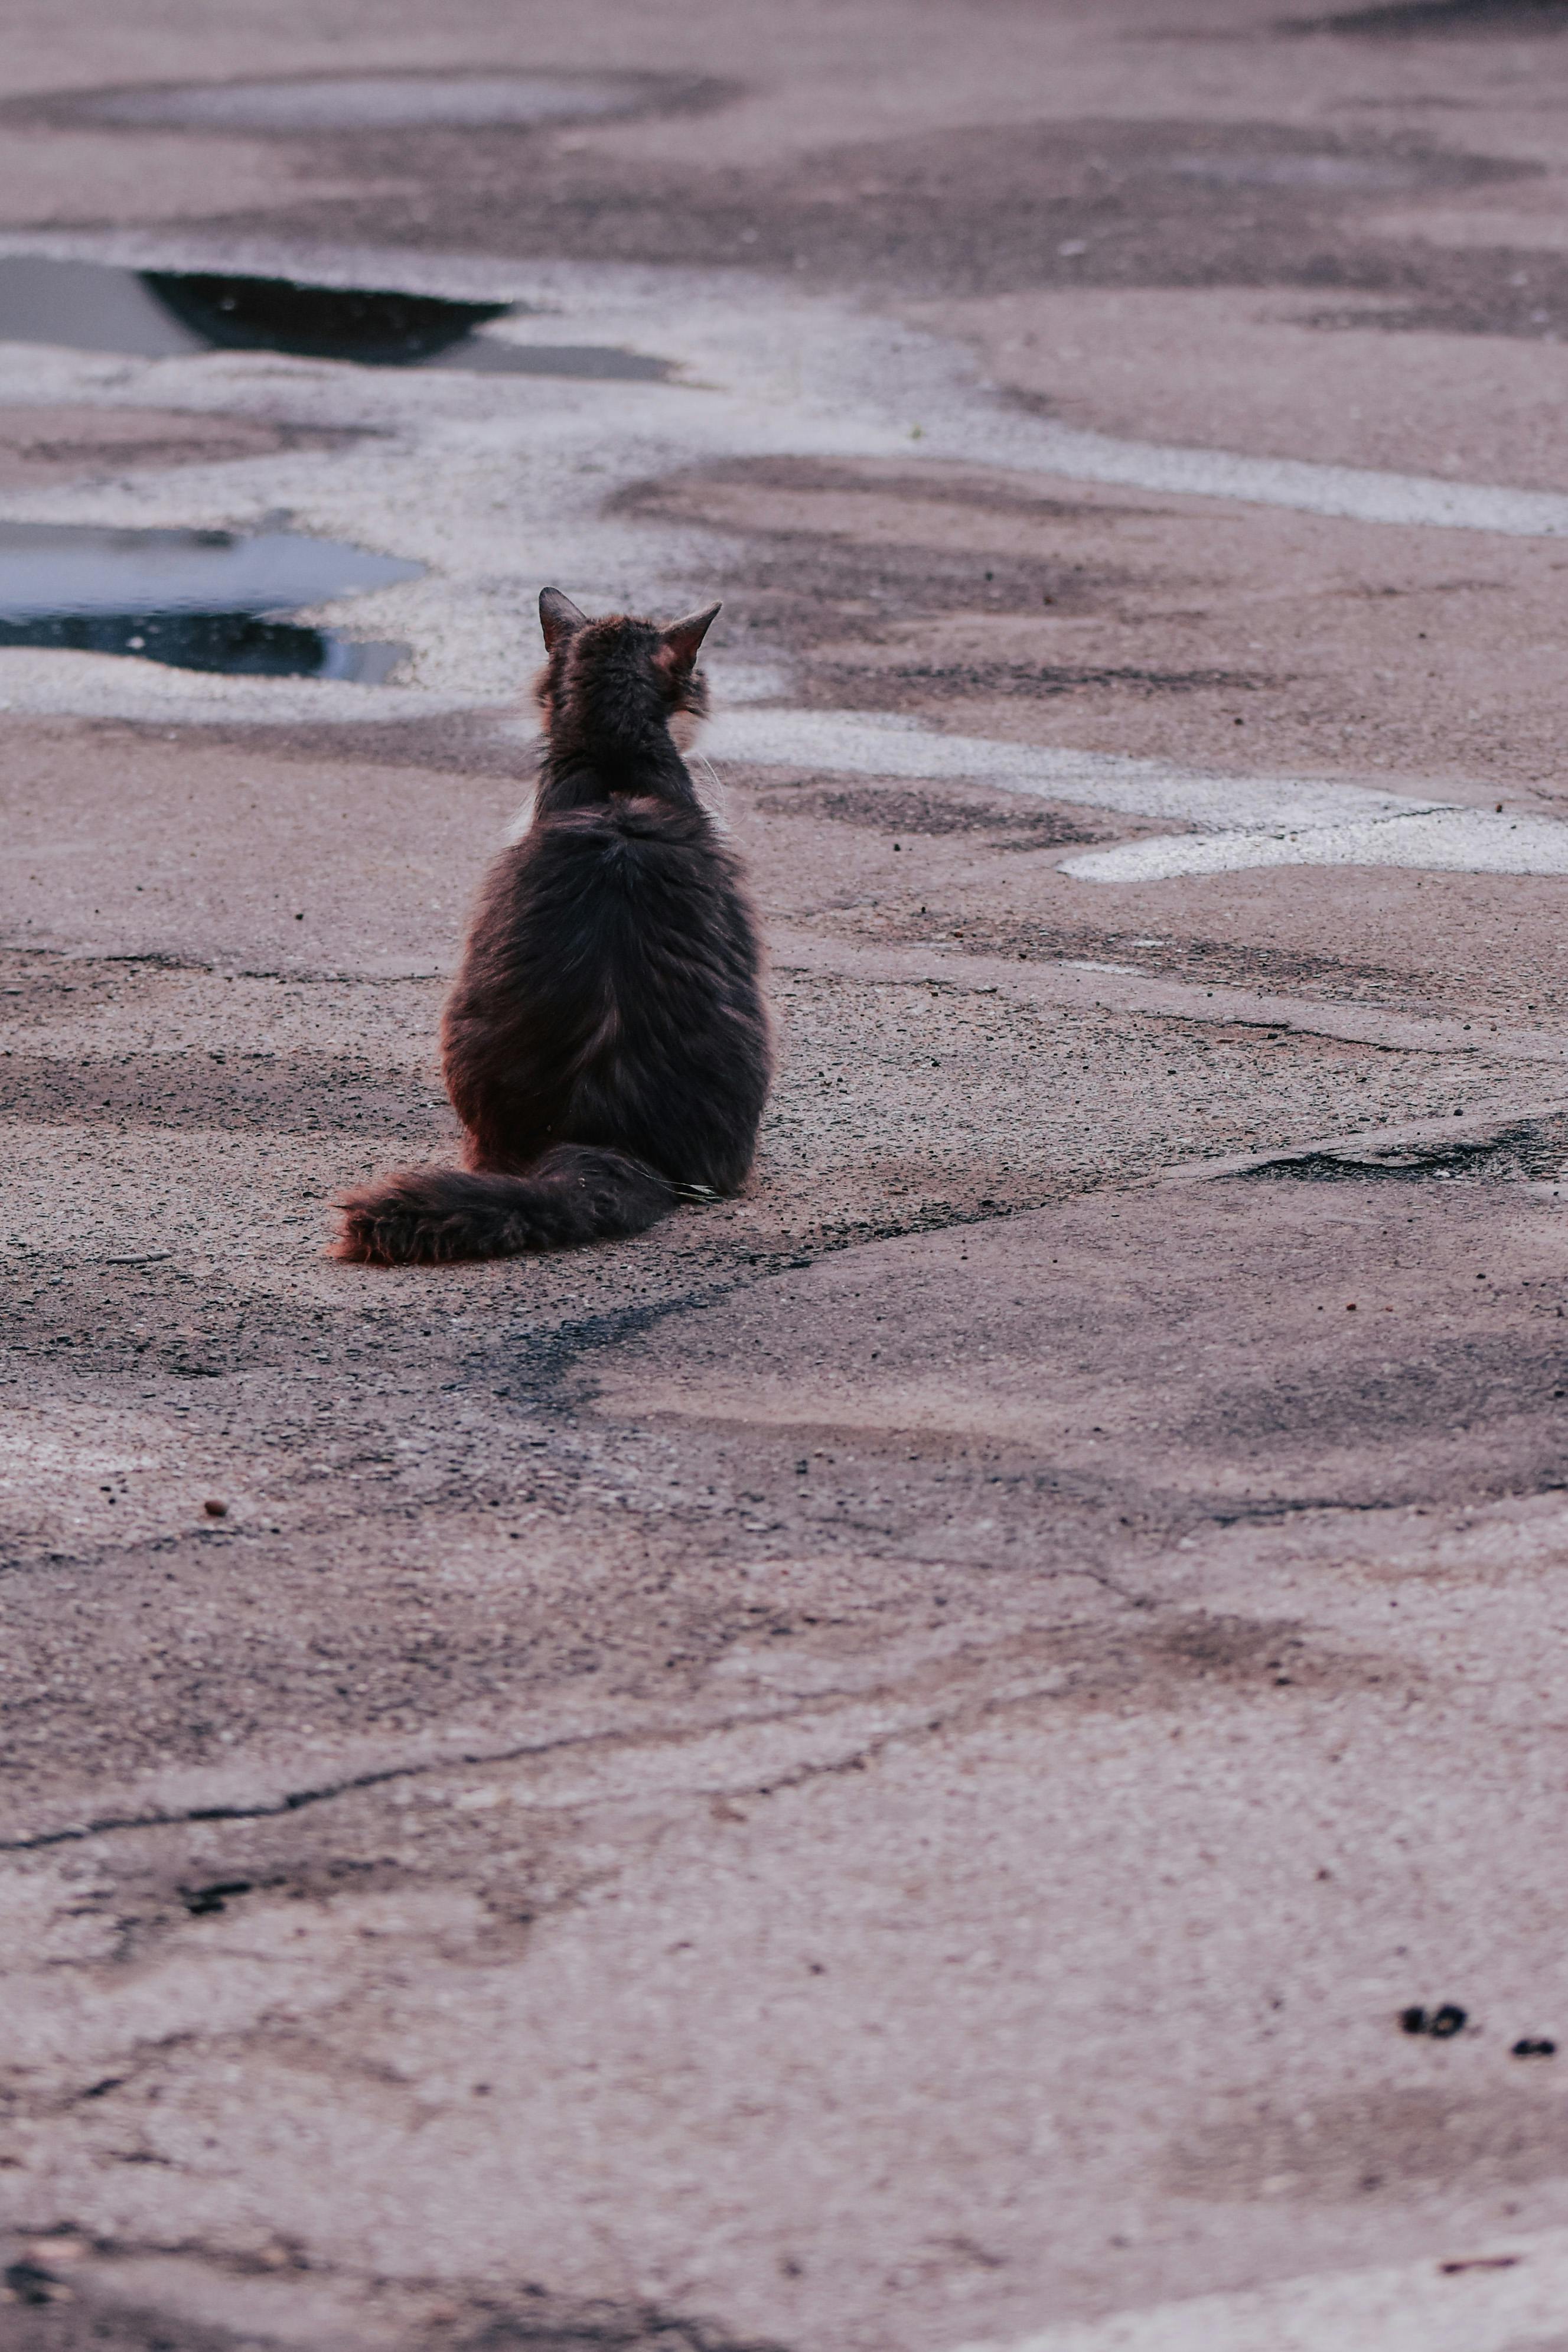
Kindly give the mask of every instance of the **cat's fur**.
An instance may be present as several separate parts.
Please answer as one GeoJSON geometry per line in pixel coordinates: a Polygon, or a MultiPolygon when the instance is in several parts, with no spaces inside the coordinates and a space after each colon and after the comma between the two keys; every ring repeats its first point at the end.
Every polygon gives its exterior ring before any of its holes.
{"type": "Polygon", "coordinates": [[[702,807],[671,732],[671,721],[701,718],[707,697],[695,658],[717,605],[666,627],[622,614],[591,622],[558,590],[539,597],[548,662],[536,688],[548,736],[530,829],[497,859],[485,882],[442,1024],[444,1081],[465,1130],[465,1170],[407,1169],[346,1196],[336,1256],[390,1265],[510,1255],[639,1233],[685,1197],[735,1193],[747,1178],[772,1069],[755,923],[737,862],[702,807]]]}

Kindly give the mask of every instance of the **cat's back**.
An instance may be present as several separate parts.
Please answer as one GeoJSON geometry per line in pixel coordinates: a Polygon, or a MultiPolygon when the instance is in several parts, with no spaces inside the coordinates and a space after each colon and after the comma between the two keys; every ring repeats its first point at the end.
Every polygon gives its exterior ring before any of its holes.
{"type": "Polygon", "coordinates": [[[508,967],[515,986],[529,972],[537,983],[549,974],[550,993],[577,978],[602,980],[617,966],[632,969],[648,962],[704,965],[755,962],[753,925],[737,863],[700,806],[678,806],[650,797],[618,795],[591,804],[538,814],[522,838],[501,852],[481,891],[465,957],[470,980],[494,985],[508,967]]]}
{"type": "Polygon", "coordinates": [[[670,920],[690,925],[706,906],[717,910],[742,891],[738,866],[701,807],[677,807],[659,800],[619,796],[593,806],[541,816],[520,844],[513,875],[518,917],[531,924],[570,920],[575,911],[635,934],[670,920]]]}

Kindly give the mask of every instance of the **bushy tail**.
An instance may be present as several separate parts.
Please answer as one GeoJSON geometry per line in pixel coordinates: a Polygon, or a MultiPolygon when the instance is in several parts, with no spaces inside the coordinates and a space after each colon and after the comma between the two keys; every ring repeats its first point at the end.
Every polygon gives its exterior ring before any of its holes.
{"type": "Polygon", "coordinates": [[[381,1265],[431,1264],[567,1247],[641,1233],[667,1213],[679,1197],[675,1187],[644,1163],[613,1150],[562,1143],[549,1150],[525,1173],[516,1175],[433,1168],[408,1169],[346,1195],[340,1202],[344,1223],[331,1254],[339,1259],[381,1265]]]}

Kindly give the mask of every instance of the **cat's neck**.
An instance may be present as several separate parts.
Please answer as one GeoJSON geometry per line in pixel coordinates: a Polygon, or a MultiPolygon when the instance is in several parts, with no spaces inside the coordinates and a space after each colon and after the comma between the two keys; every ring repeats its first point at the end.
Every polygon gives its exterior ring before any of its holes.
{"type": "Polygon", "coordinates": [[[618,728],[598,714],[585,712],[562,714],[549,730],[541,764],[535,810],[539,814],[601,803],[614,793],[659,799],[683,808],[700,805],[689,773],[663,719],[618,728]]]}

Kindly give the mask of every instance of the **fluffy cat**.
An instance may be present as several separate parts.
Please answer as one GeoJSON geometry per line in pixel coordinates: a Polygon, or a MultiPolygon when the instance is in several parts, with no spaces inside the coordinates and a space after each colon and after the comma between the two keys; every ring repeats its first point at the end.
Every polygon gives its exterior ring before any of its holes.
{"type": "Polygon", "coordinates": [[[739,865],[700,803],[671,730],[704,715],[707,690],[695,661],[717,604],[666,626],[621,614],[590,621],[559,590],[545,589],[538,602],[548,662],[536,685],[547,737],[531,827],[499,856],[486,878],[443,1021],[444,1078],[465,1131],[465,1169],[406,1169],[346,1195],[335,1256],[381,1265],[432,1263],[576,1245],[643,1231],[684,1198],[734,1194],[747,1177],[772,1069],[755,923],[739,865]]]}

